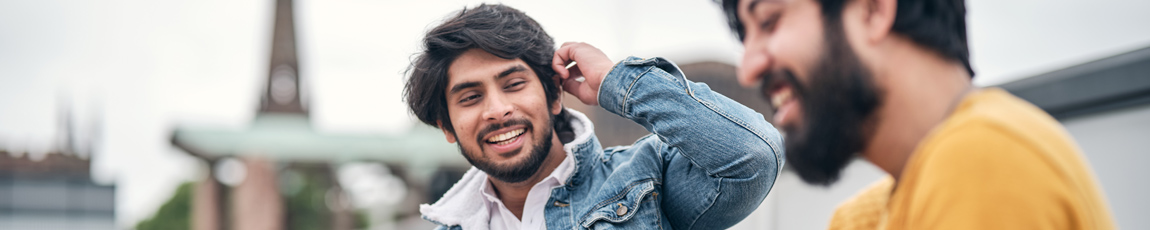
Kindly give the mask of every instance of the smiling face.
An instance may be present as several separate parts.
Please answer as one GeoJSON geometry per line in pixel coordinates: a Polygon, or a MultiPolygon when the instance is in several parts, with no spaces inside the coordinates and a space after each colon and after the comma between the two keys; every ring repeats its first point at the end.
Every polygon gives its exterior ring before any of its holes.
{"type": "Polygon", "coordinates": [[[746,86],[751,86],[760,81],[770,87],[763,89],[775,111],[773,119],[776,125],[793,126],[803,122],[802,109],[799,105],[800,99],[795,93],[799,93],[794,86],[802,86],[800,79],[807,82],[815,63],[820,59],[824,48],[824,37],[819,7],[815,2],[807,0],[762,0],[758,1],[739,1],[738,16],[745,29],[742,34],[745,49],[745,53],[738,71],[739,82],[746,86]]]}
{"type": "Polygon", "coordinates": [[[879,105],[880,97],[879,89],[874,86],[872,75],[851,47],[840,16],[824,17],[822,5],[812,0],[760,0],[738,2],[737,17],[743,29],[740,33],[746,50],[738,74],[739,82],[748,86],[760,82],[763,95],[768,98],[774,111],[773,123],[786,131],[787,163],[794,167],[802,179],[809,183],[827,185],[837,180],[840,172],[858,152],[864,149],[875,120],[873,115],[879,105]]]}
{"type": "Polygon", "coordinates": [[[511,183],[524,181],[537,172],[551,150],[553,138],[551,118],[562,110],[558,100],[549,103],[539,77],[521,59],[503,59],[480,49],[470,49],[457,57],[449,66],[446,96],[447,107],[453,130],[443,129],[449,142],[458,142],[461,151],[471,164],[498,180],[511,183]]]}

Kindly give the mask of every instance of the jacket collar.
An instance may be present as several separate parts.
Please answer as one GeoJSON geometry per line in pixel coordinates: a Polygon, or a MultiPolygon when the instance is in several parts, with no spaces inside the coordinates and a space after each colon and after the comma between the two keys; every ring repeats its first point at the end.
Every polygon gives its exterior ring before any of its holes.
{"type": "MultiPolygon", "coordinates": [[[[484,184],[489,182],[487,174],[472,166],[455,185],[451,188],[434,204],[420,204],[420,210],[423,218],[436,224],[448,226],[460,226],[464,229],[473,230],[487,230],[489,226],[490,216],[480,190],[484,184]]],[[[564,108],[570,115],[570,124],[575,137],[571,142],[564,144],[563,148],[569,157],[573,157],[575,165],[566,180],[565,186],[572,186],[573,179],[583,166],[581,162],[585,161],[579,152],[590,147],[597,146],[594,136],[594,127],[592,123],[584,114],[569,108],[564,108]]]]}

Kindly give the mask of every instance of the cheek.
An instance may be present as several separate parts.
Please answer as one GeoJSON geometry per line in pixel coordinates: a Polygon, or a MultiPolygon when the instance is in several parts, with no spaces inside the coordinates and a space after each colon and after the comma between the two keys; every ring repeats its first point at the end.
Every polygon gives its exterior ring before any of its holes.
{"type": "Polygon", "coordinates": [[[517,92],[511,93],[507,95],[517,107],[516,110],[526,111],[530,111],[528,115],[535,116],[537,112],[535,111],[548,111],[548,104],[545,92],[540,84],[534,87],[526,88],[517,92]]]}
{"type": "Polygon", "coordinates": [[[539,123],[546,122],[551,114],[550,108],[544,92],[541,88],[536,88],[532,89],[527,89],[519,92],[515,95],[513,95],[515,105],[517,112],[521,113],[521,117],[531,120],[534,123],[535,129],[541,130],[544,126],[539,123]]]}
{"type": "Polygon", "coordinates": [[[768,45],[769,49],[777,51],[775,53],[780,65],[789,69],[799,76],[807,76],[810,68],[817,62],[825,40],[822,23],[822,18],[818,11],[817,7],[810,7],[796,6],[786,17],[779,26],[776,35],[776,39],[772,40],[768,45]]]}
{"type": "Polygon", "coordinates": [[[540,97],[534,100],[526,101],[530,109],[535,110],[544,111],[545,113],[549,113],[549,108],[546,97],[540,97]]]}
{"type": "Polygon", "coordinates": [[[457,137],[457,141],[468,143],[474,142],[477,130],[476,124],[479,114],[471,109],[465,109],[451,108],[449,111],[451,115],[451,119],[454,132],[457,137]]]}
{"type": "Polygon", "coordinates": [[[849,19],[844,21],[843,30],[844,41],[848,43],[850,50],[863,62],[864,66],[875,66],[884,59],[879,57],[880,53],[877,51],[875,42],[872,41],[868,35],[867,26],[865,23],[866,12],[862,10],[852,8],[848,8],[842,17],[849,19]]]}

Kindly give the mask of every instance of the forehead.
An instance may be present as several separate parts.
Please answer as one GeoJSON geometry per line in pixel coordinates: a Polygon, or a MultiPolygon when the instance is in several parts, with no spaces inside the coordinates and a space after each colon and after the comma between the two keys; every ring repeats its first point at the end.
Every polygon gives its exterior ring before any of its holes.
{"type": "MultiPolygon", "coordinates": [[[[520,59],[504,59],[489,53],[481,49],[470,49],[459,56],[449,65],[448,72],[448,87],[463,82],[471,82],[489,80],[494,80],[500,73],[516,66],[527,66],[525,62],[520,59]]],[[[524,72],[531,73],[531,71],[525,71],[524,72]]]]}

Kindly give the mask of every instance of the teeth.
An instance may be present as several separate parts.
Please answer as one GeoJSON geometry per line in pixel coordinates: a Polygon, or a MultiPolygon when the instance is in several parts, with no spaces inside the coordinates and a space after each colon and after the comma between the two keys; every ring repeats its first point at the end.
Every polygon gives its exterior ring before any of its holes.
{"type": "Polygon", "coordinates": [[[488,139],[487,141],[496,143],[500,145],[505,145],[510,143],[512,138],[516,137],[517,136],[525,131],[524,129],[517,129],[501,134],[497,135],[488,139]]]}
{"type": "Polygon", "coordinates": [[[790,88],[783,88],[771,95],[771,101],[772,105],[776,108],[780,107],[792,97],[792,92],[790,88]]]}

